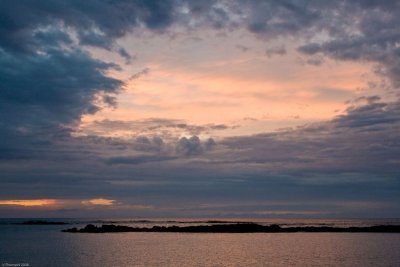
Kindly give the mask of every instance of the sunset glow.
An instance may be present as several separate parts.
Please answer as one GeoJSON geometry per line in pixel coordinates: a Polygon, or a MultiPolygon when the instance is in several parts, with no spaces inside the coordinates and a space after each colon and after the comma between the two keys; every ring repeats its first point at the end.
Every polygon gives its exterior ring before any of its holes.
{"type": "Polygon", "coordinates": [[[336,217],[400,217],[399,137],[400,129],[400,2],[396,1],[221,0],[199,1],[186,0],[106,1],[25,1],[1,0],[0,6],[0,71],[0,197],[0,216],[99,217],[217,217],[336,217]]]}
{"type": "Polygon", "coordinates": [[[114,204],[115,200],[106,199],[100,198],[96,199],[94,199],[86,200],[82,201],[81,203],[85,205],[94,205],[109,206],[114,204]]]}
{"type": "Polygon", "coordinates": [[[19,0],[0,0],[0,262],[2,266],[189,266],[400,266],[400,67],[400,0],[19,0]]]}
{"type": "Polygon", "coordinates": [[[0,200],[0,205],[11,205],[28,207],[43,206],[51,206],[56,204],[58,202],[54,199],[38,199],[34,200],[0,200]]]}

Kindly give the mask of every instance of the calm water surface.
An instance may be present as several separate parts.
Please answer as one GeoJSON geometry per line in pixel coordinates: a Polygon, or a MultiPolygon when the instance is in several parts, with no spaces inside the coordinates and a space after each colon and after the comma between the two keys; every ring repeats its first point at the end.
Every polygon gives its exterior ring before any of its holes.
{"type": "Polygon", "coordinates": [[[400,234],[360,233],[264,233],[240,234],[178,233],[126,233],[82,234],[61,233],[61,229],[70,228],[70,225],[22,225],[0,224],[0,264],[21,264],[26,263],[30,266],[58,266],[62,267],[81,266],[228,266],[400,266],[400,234]]]}

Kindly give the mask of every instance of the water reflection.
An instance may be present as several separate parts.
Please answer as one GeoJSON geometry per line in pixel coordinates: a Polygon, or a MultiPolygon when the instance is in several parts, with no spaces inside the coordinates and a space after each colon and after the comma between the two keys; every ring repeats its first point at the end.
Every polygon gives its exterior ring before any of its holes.
{"type": "Polygon", "coordinates": [[[0,263],[17,263],[26,262],[33,266],[58,266],[62,267],[79,266],[190,266],[323,266],[400,266],[400,255],[397,251],[400,247],[400,234],[356,233],[275,233],[236,234],[180,233],[117,233],[95,234],[73,234],[60,232],[65,226],[50,225],[40,226],[0,225],[0,263]]]}

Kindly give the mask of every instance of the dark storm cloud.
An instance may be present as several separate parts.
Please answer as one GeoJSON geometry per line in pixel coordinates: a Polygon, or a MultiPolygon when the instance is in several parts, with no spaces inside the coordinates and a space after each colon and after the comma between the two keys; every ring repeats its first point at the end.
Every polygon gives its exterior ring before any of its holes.
{"type": "Polygon", "coordinates": [[[0,61],[0,80],[1,122],[6,124],[2,127],[17,125],[25,128],[36,127],[45,127],[71,123],[79,119],[81,114],[96,112],[99,108],[93,102],[96,93],[117,93],[122,83],[115,79],[104,76],[103,72],[113,67],[115,65],[91,59],[89,55],[81,51],[63,51],[50,49],[43,55],[18,55],[1,52],[0,61]]]}
{"type": "Polygon", "coordinates": [[[172,23],[173,17],[173,1],[159,1],[155,0],[149,1],[98,1],[90,0],[85,2],[72,0],[62,0],[40,1],[29,0],[17,1],[6,0],[0,2],[0,31],[2,38],[0,43],[2,47],[15,51],[28,51],[35,48],[34,40],[32,38],[31,32],[38,28],[56,24],[66,27],[70,27],[76,30],[82,43],[104,47],[108,47],[111,45],[109,40],[113,40],[124,35],[132,29],[132,27],[142,24],[151,29],[162,30],[172,23]]]}
{"type": "Polygon", "coordinates": [[[114,67],[114,65],[93,59],[87,54],[79,50],[63,51],[56,49],[48,49],[44,54],[38,55],[22,54],[18,53],[14,54],[0,50],[0,121],[1,133],[0,148],[2,152],[2,158],[27,158],[44,154],[39,151],[56,150],[55,148],[49,148],[54,139],[69,135],[69,127],[78,122],[82,114],[93,114],[102,107],[95,102],[96,96],[100,94],[109,99],[104,102],[110,104],[114,94],[119,92],[122,82],[104,75],[104,71],[114,67]]]}

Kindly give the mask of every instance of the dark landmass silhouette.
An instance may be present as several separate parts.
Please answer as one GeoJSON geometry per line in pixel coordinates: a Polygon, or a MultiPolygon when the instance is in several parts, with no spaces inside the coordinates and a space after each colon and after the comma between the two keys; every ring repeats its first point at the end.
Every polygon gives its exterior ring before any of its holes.
{"type": "Polygon", "coordinates": [[[49,221],[41,220],[31,220],[27,221],[18,223],[14,223],[14,224],[31,225],[66,225],[70,223],[62,222],[49,221]]]}
{"type": "Polygon", "coordinates": [[[360,227],[332,227],[324,226],[286,227],[283,228],[275,224],[267,226],[251,223],[232,223],[234,224],[212,225],[184,226],[181,227],[177,226],[154,226],[150,228],[144,227],[134,227],[119,225],[108,225],[96,226],[92,224],[88,224],[84,228],[78,229],[76,227],[69,229],[62,230],[62,232],[79,233],[103,233],[126,232],[171,232],[194,233],[284,233],[307,232],[333,232],[338,233],[342,232],[357,233],[400,233],[400,225],[383,225],[360,227]]]}
{"type": "Polygon", "coordinates": [[[192,221],[168,220],[129,220],[119,221],[99,220],[94,220],[96,221],[86,222],[89,223],[102,223],[106,224],[125,223],[131,223],[152,224],[164,223],[185,224],[199,224],[203,223],[210,224],[231,224],[233,223],[237,224],[244,223],[253,223],[250,221],[236,221],[216,220],[200,220],[196,221],[196,220],[192,221]]]}

